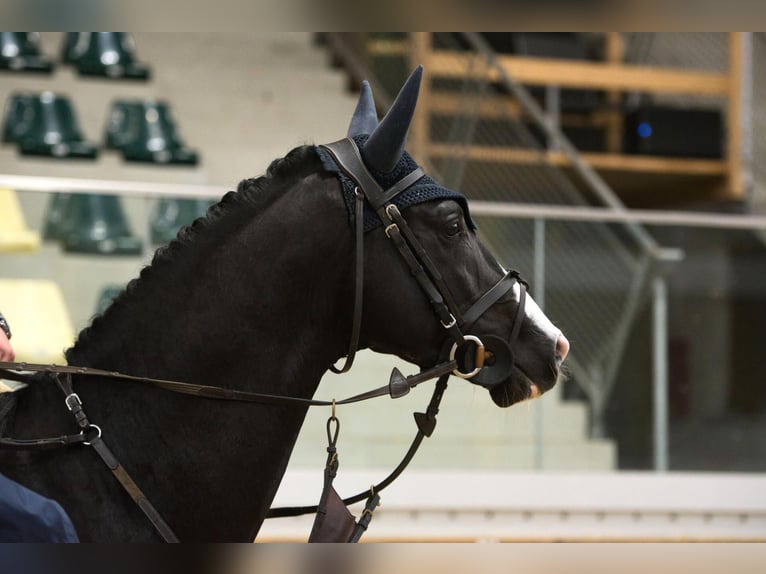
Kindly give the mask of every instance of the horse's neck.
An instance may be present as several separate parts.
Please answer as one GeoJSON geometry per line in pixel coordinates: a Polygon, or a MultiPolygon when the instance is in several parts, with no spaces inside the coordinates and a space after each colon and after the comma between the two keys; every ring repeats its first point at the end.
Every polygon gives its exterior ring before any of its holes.
{"type": "MultiPolygon", "coordinates": [[[[232,242],[221,246],[198,273],[189,265],[186,274],[162,285],[135,291],[155,294],[144,308],[123,301],[124,312],[113,313],[115,325],[102,325],[106,340],[90,349],[75,348],[70,361],[128,373],[281,395],[311,397],[324,371],[347,343],[350,314],[347,295],[353,284],[349,276],[351,247],[343,206],[336,199],[331,215],[300,226],[293,221],[295,205],[288,211],[275,207],[273,225],[246,226],[232,242]],[[338,222],[344,232],[338,240],[338,222]],[[306,227],[317,231],[307,236],[306,227]]],[[[180,529],[179,535],[190,533],[207,519],[227,522],[220,538],[236,539],[246,523],[258,522],[269,505],[287,463],[306,409],[252,404],[234,404],[182,396],[137,384],[78,381],[79,391],[94,423],[102,422],[128,468],[140,468],[151,477],[148,495],[167,500],[172,495],[177,504],[167,509],[169,522],[180,529]],[[208,501],[197,504],[200,491],[208,501]]]]}
{"type": "MultiPolygon", "coordinates": [[[[353,247],[342,198],[336,181],[310,176],[270,203],[268,211],[254,213],[251,221],[232,225],[223,217],[207,233],[219,240],[199,241],[199,252],[192,243],[171,264],[166,261],[143,272],[141,280],[124,295],[68,354],[69,362],[157,377],[167,375],[213,378],[237,364],[264,374],[279,384],[295,377],[296,371],[321,372],[346,348],[351,311],[349,303],[354,280],[351,275],[353,247]]],[[[305,393],[315,389],[298,389],[305,393]]]]}

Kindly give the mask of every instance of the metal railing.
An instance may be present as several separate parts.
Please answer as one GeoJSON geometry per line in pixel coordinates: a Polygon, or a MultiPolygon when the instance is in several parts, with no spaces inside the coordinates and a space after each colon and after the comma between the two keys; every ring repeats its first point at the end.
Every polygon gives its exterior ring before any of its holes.
{"type": "MultiPolygon", "coordinates": [[[[588,226],[627,222],[651,226],[766,231],[766,217],[762,216],[680,212],[662,212],[626,209],[617,211],[610,208],[594,207],[508,203],[471,200],[470,205],[473,215],[483,221],[497,220],[507,223],[510,219],[520,226],[524,221],[533,222],[532,258],[533,276],[536,285],[544,285],[552,280],[561,281],[560,271],[546,266],[545,258],[547,235],[556,223],[565,222],[588,226]]],[[[95,192],[142,198],[146,203],[145,213],[149,215],[152,200],[170,196],[203,199],[219,198],[226,190],[226,186],[177,185],[145,182],[92,180],[22,176],[0,176],[0,187],[9,187],[19,191],[48,192],[95,192]]],[[[667,284],[662,273],[657,273],[651,284],[653,303],[653,360],[652,375],[655,401],[653,418],[654,467],[659,470],[666,469],[668,464],[668,365],[667,324],[668,302],[667,284]]],[[[678,262],[684,255],[679,249],[658,248],[651,254],[655,260],[665,262],[678,262]]],[[[544,449],[542,433],[538,431],[536,438],[538,452],[544,449]]],[[[146,244],[150,245],[148,224],[143,226],[146,234],[146,244]]],[[[536,298],[545,306],[544,289],[537,289],[544,296],[536,298]]],[[[577,343],[572,347],[575,353],[577,343]]]]}

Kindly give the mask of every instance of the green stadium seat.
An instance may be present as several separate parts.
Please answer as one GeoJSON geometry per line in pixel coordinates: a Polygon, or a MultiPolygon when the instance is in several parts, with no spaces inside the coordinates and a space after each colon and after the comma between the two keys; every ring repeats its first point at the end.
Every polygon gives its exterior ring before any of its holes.
{"type": "Polygon", "coordinates": [[[62,62],[75,66],[81,76],[98,76],[115,79],[147,80],[150,76],[150,71],[148,66],[136,60],[135,45],[131,35],[124,32],[68,32],[65,37],[62,47],[62,62]]]}
{"type": "Polygon", "coordinates": [[[156,245],[168,243],[175,238],[179,229],[185,225],[189,225],[198,218],[204,216],[207,210],[214,202],[210,200],[177,199],[163,198],[158,201],[150,226],[150,234],[152,242],[156,245]]]}
{"type": "Polygon", "coordinates": [[[14,93],[9,96],[6,102],[4,114],[2,140],[5,143],[18,143],[26,132],[30,129],[34,112],[33,100],[37,97],[35,94],[27,93],[14,93]]]}
{"type": "Polygon", "coordinates": [[[42,236],[44,241],[62,241],[71,228],[70,220],[67,217],[70,200],[73,194],[67,193],[53,193],[47,202],[43,220],[43,225],[42,236]]]}
{"type": "Polygon", "coordinates": [[[187,147],[181,139],[169,104],[163,101],[145,100],[116,100],[112,105],[107,119],[105,145],[110,148],[121,150],[124,160],[131,162],[178,165],[196,165],[199,160],[197,152],[187,147]]]}
{"type": "Polygon", "coordinates": [[[63,158],[94,159],[99,154],[95,144],[85,140],[79,127],[75,111],[68,97],[50,92],[44,92],[40,94],[16,94],[11,96],[6,111],[3,138],[5,142],[15,142],[23,155],[30,155],[63,158]]]}
{"type": "Polygon", "coordinates": [[[143,109],[140,100],[116,100],[112,102],[107,118],[104,137],[104,146],[108,149],[121,150],[126,146],[138,140],[139,134],[139,124],[142,120],[143,109]]]}
{"type": "Polygon", "coordinates": [[[51,73],[54,67],[51,61],[41,53],[38,32],[0,32],[0,70],[18,72],[51,73]]]}
{"type": "Polygon", "coordinates": [[[110,195],[88,194],[72,194],[67,202],[64,218],[60,225],[62,232],[62,245],[65,252],[101,255],[140,255],[142,251],[142,241],[133,235],[119,197],[110,195]]]}

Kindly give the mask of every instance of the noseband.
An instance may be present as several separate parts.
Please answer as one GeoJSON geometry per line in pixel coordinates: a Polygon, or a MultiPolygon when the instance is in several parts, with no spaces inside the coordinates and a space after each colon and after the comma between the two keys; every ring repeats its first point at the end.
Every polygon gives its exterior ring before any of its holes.
{"type": "Polygon", "coordinates": [[[485,387],[491,387],[504,381],[510,376],[514,366],[513,348],[518,338],[525,313],[526,288],[517,271],[509,271],[462,314],[458,308],[440,273],[392,200],[419,181],[425,175],[420,166],[384,191],[367,169],[355,142],[348,137],[336,142],[320,146],[330,154],[341,169],[356,184],[355,193],[355,290],[352,329],[348,353],[342,367],[330,366],[332,372],[341,373],[350,370],[358,347],[361,328],[363,288],[364,242],[363,210],[365,199],[383,224],[385,235],[391,240],[428,299],[436,316],[449,337],[441,358],[459,363],[453,374],[485,387]],[[471,328],[482,315],[514,287],[517,282],[520,289],[520,299],[513,321],[510,337],[506,340],[493,335],[478,336],[470,333],[471,328]]]}

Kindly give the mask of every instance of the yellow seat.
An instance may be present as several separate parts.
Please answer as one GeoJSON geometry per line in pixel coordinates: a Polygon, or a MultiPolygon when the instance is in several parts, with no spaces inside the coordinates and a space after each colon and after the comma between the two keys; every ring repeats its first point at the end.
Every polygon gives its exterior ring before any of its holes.
{"type": "Polygon", "coordinates": [[[74,330],[59,286],[54,281],[44,280],[14,279],[0,279],[0,310],[6,318],[12,330],[12,343],[16,356],[16,361],[65,364],[64,350],[73,344],[75,336],[74,330]]]}
{"type": "Polygon", "coordinates": [[[0,189],[0,233],[0,253],[28,252],[37,250],[40,246],[40,239],[39,234],[28,229],[15,191],[7,189],[0,189]]]}

